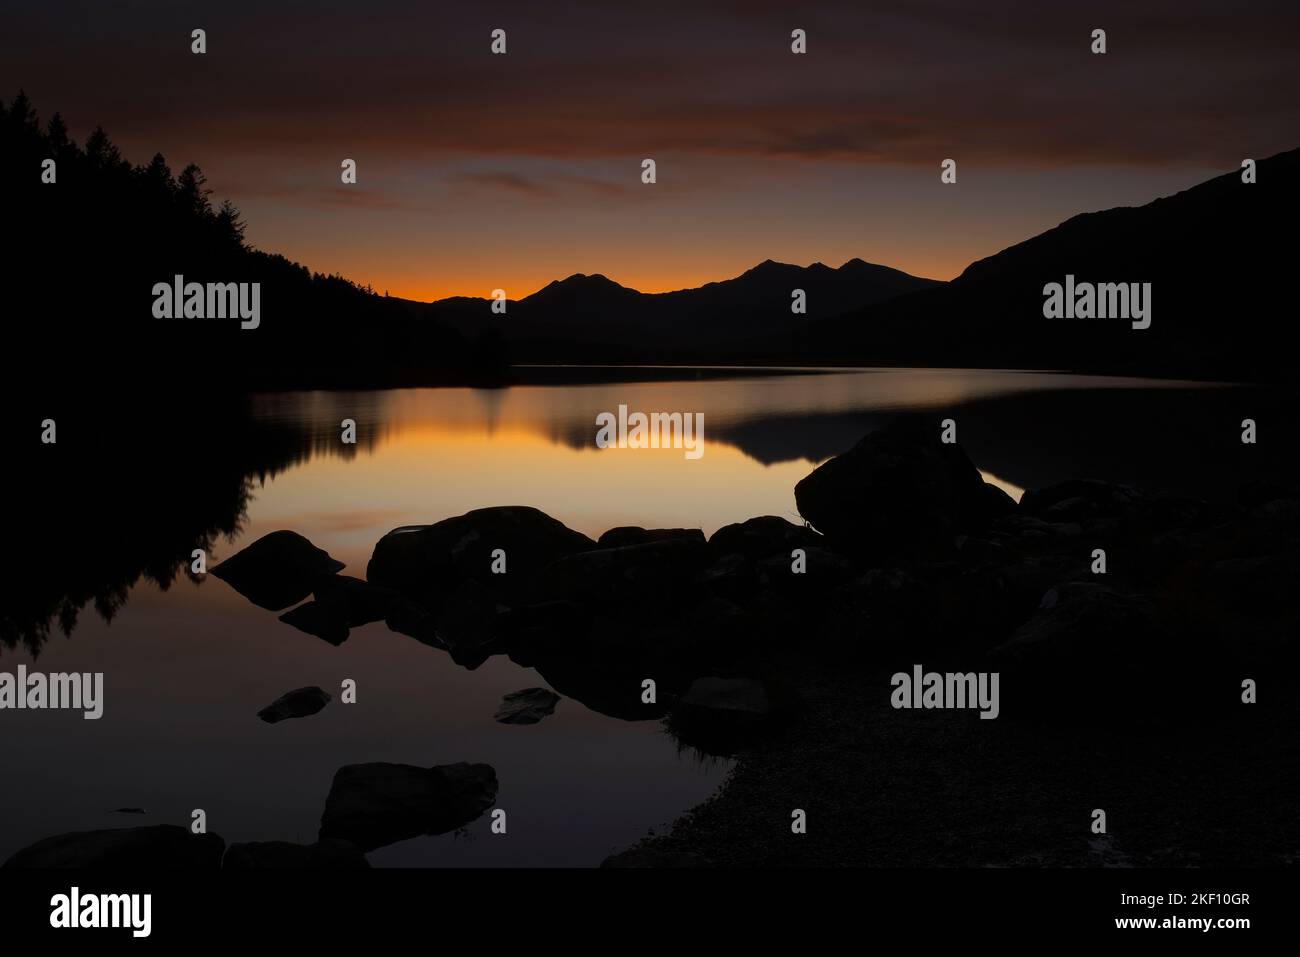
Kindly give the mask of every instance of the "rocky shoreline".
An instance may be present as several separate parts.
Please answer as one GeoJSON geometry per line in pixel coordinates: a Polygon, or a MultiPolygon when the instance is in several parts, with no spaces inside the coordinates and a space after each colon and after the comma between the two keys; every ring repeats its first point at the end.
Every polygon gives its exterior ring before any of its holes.
{"type": "MultiPolygon", "coordinates": [[[[879,430],[813,471],[794,490],[804,526],[771,515],[724,527],[707,539],[698,529],[612,528],[595,541],[531,507],[484,508],[428,525],[397,528],[376,543],[364,580],[338,575],[342,565],[293,531],[271,532],[214,568],[212,574],[299,630],[340,645],[353,628],[376,620],[473,668],[499,653],[539,672],[554,692],[533,688],[509,697],[497,719],[534,724],[563,696],[623,720],[660,720],[685,748],[739,759],[722,790],[661,835],[610,857],[610,866],[981,865],[1289,864],[1300,852],[1296,823],[1281,818],[1282,796],[1300,783],[1293,743],[1297,608],[1288,591],[1300,568],[1300,491],[1284,484],[1244,484],[1234,502],[1214,503],[1081,479],[1027,492],[1018,503],[984,479],[960,447],[911,422],[879,430]],[[965,710],[901,711],[891,705],[890,675],[923,665],[947,672],[1000,674],[1003,702],[995,721],[965,710]],[[1091,810],[1105,807],[1114,825],[1101,836],[1088,827],[1091,810]],[[1243,702],[1246,680],[1263,685],[1258,705],[1243,702]],[[791,831],[793,812],[806,813],[807,833],[791,831]]],[[[339,866],[393,840],[460,827],[492,807],[498,782],[487,764],[432,768],[365,764],[339,770],[322,820],[321,845],[228,851],[225,866],[339,866]]],[[[310,716],[329,700],[320,689],[299,689],[267,708],[265,720],[310,716]]],[[[9,866],[75,858],[66,834],[17,853],[9,866]]],[[[105,832],[86,832],[89,860],[102,853],[105,832]]]]}

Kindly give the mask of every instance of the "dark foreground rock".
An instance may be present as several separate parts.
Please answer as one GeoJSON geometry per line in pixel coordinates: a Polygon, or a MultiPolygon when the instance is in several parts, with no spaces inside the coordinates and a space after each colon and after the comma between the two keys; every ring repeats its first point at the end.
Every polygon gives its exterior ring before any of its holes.
{"type": "Polygon", "coordinates": [[[1090,664],[1102,661],[1110,668],[1118,661],[1146,660],[1164,651],[1164,627],[1151,598],[1094,582],[1066,582],[1052,588],[1045,593],[1035,615],[993,652],[998,658],[1020,662],[1031,662],[1045,668],[1092,671],[1090,664]]]}
{"type": "Polygon", "coordinates": [[[321,820],[320,839],[345,839],[367,852],[394,842],[426,834],[442,834],[466,825],[483,814],[495,802],[498,786],[495,770],[488,764],[460,763],[429,768],[387,763],[373,763],[344,766],[336,773],[321,820]]]}
{"type": "Polygon", "coordinates": [[[291,691],[283,695],[271,704],[259,711],[257,715],[262,721],[273,724],[288,719],[313,715],[323,709],[332,699],[328,693],[316,686],[309,686],[291,691]]]}
{"type": "Polygon", "coordinates": [[[314,844],[306,845],[280,841],[238,843],[230,844],[221,866],[226,870],[272,869],[364,869],[370,866],[363,853],[353,844],[340,840],[323,840],[314,844]]]}
{"type": "Polygon", "coordinates": [[[633,526],[624,526],[609,529],[598,538],[597,545],[602,548],[612,548],[673,539],[685,539],[703,543],[705,539],[702,530],[678,528],[666,529],[649,529],[633,526]]]}
{"type": "Polygon", "coordinates": [[[174,825],[156,825],[143,827],[72,832],[44,839],[14,854],[3,865],[8,868],[126,869],[147,871],[185,869],[214,869],[220,866],[225,841],[215,833],[193,834],[186,828],[174,825]]]}
{"type": "Polygon", "coordinates": [[[657,604],[689,590],[693,578],[708,563],[708,550],[702,538],[669,538],[634,545],[587,550],[561,559],[546,567],[538,577],[535,586],[535,595],[542,600],[566,600],[589,604],[616,604],[629,601],[643,602],[652,598],[657,604]]]}
{"type": "Polygon", "coordinates": [[[497,594],[508,595],[537,571],[564,556],[595,547],[595,542],[537,509],[523,506],[507,506],[476,510],[429,525],[398,528],[385,535],[376,546],[367,568],[367,580],[376,585],[393,588],[433,609],[455,593],[465,581],[474,581],[497,594]],[[492,574],[493,552],[497,548],[505,552],[507,574],[492,574]]]}
{"type": "Polygon", "coordinates": [[[798,511],[838,549],[857,554],[925,556],[950,552],[959,533],[982,527],[1011,504],[1006,497],[990,493],[978,470],[958,444],[943,444],[937,422],[932,429],[907,421],[870,433],[847,452],[824,463],[794,487],[798,511]]]}
{"type": "Polygon", "coordinates": [[[280,530],[265,535],[213,568],[210,573],[224,581],[253,603],[269,610],[278,611],[300,601],[310,593],[320,578],[334,574],[345,566],[301,535],[287,530],[280,530]]]}
{"type": "Polygon", "coordinates": [[[556,706],[561,699],[558,695],[544,688],[528,688],[505,695],[499,708],[494,717],[496,721],[506,724],[535,724],[554,712],[556,706]]]}
{"type": "Polygon", "coordinates": [[[716,557],[739,555],[752,560],[762,559],[778,554],[789,555],[792,549],[816,547],[824,544],[823,537],[811,528],[795,524],[777,516],[762,516],[719,528],[709,540],[709,547],[716,557]]]}

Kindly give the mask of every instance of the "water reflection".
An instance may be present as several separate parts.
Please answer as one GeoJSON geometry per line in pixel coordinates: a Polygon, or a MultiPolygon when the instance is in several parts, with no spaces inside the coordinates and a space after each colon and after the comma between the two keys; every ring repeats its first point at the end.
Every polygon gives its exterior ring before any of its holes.
{"type": "Polygon", "coordinates": [[[592,537],[615,525],[700,527],[708,534],[723,524],[766,513],[797,520],[791,489],[810,468],[895,416],[953,417],[963,446],[991,480],[1013,493],[1073,477],[1091,477],[1222,498],[1245,475],[1262,479],[1292,469],[1296,445],[1288,395],[1267,390],[1117,378],[961,370],[879,370],[865,372],[707,380],[471,389],[282,393],[184,411],[153,410],[147,427],[102,428],[71,411],[62,418],[58,445],[23,447],[12,465],[23,493],[9,523],[3,570],[7,597],[0,613],[0,646],[38,651],[52,632],[71,633],[87,606],[110,621],[142,578],[165,590],[190,572],[193,550],[202,549],[215,561],[246,534],[289,528],[360,555],[391,527],[429,522],[489,504],[532,504],[592,537]],[[704,412],[706,454],[695,462],[677,450],[595,449],[595,416],[623,405],[639,410],[704,412]],[[1239,421],[1248,415],[1265,424],[1267,441],[1246,447],[1239,442],[1239,421]],[[356,444],[340,440],[344,419],[356,422],[356,444]]]}

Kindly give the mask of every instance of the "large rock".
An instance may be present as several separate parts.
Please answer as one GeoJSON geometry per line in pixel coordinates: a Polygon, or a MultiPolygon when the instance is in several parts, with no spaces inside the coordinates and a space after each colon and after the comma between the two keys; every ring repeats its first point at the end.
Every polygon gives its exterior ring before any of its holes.
{"type": "Polygon", "coordinates": [[[565,600],[586,603],[659,602],[693,588],[693,579],[708,561],[708,549],[702,540],[675,538],[641,544],[584,551],[561,559],[546,568],[537,578],[535,589],[538,598],[545,600],[565,600]]]}
{"type": "Polygon", "coordinates": [[[1124,663],[1150,659],[1163,650],[1164,629],[1155,603],[1147,596],[1125,592],[1107,585],[1089,582],[1065,582],[1048,590],[1043,596],[1037,612],[1004,643],[993,650],[996,657],[1010,661],[1038,665],[1060,665],[1068,669],[1076,666],[1114,670],[1124,663]]]}
{"type": "Polygon", "coordinates": [[[262,721],[273,724],[286,719],[309,716],[322,710],[332,699],[328,693],[315,685],[294,690],[283,695],[271,704],[259,711],[257,715],[262,721]]]}
{"type": "Polygon", "coordinates": [[[366,869],[370,866],[364,855],[355,845],[343,840],[323,840],[315,844],[307,845],[281,841],[238,843],[231,844],[222,862],[223,869],[366,869]]]}
{"type": "Polygon", "coordinates": [[[475,581],[499,594],[514,595],[533,574],[562,557],[595,547],[595,542],[535,508],[520,506],[483,508],[427,526],[409,526],[392,530],[377,543],[367,568],[367,580],[373,584],[393,588],[431,607],[457,592],[464,581],[475,581]],[[506,555],[506,574],[492,574],[492,551],[502,548],[506,555]]]}
{"type": "Polygon", "coordinates": [[[633,526],[624,526],[609,529],[599,537],[597,545],[602,548],[611,548],[672,539],[686,539],[701,542],[705,541],[702,530],[678,528],[662,529],[649,529],[633,526]]]}
{"type": "Polygon", "coordinates": [[[265,535],[213,568],[210,573],[224,581],[253,603],[270,610],[277,611],[299,602],[311,592],[321,578],[338,572],[345,566],[302,536],[288,530],[280,530],[265,535]]]}
{"type": "Polygon", "coordinates": [[[920,556],[951,551],[959,533],[984,526],[995,511],[1005,511],[1005,503],[988,492],[981,475],[959,445],[941,443],[939,428],[907,422],[870,433],[847,452],[824,463],[794,487],[798,511],[838,549],[875,556],[906,555],[920,556]]]}
{"type": "Polygon", "coordinates": [[[1025,491],[1019,506],[1022,512],[1049,523],[1076,523],[1133,516],[1148,505],[1149,499],[1144,493],[1130,486],[1091,480],[1069,480],[1046,488],[1025,491]]]}
{"type": "Polygon", "coordinates": [[[384,762],[344,766],[336,772],[321,821],[320,839],[336,838],[349,841],[366,852],[401,840],[425,834],[447,833],[478,818],[495,802],[498,786],[495,770],[488,764],[461,763],[426,768],[384,762]]]}
{"type": "Polygon", "coordinates": [[[544,688],[528,688],[505,695],[497,712],[494,716],[496,721],[506,724],[535,724],[552,714],[561,697],[544,688]]]}
{"type": "Polygon", "coordinates": [[[3,865],[8,868],[56,868],[138,870],[211,869],[219,868],[225,845],[224,839],[213,833],[192,834],[187,828],[175,825],[157,825],[143,827],[72,832],[44,839],[15,853],[3,865]]]}
{"type": "Polygon", "coordinates": [[[779,553],[787,555],[795,548],[817,547],[824,544],[822,536],[806,526],[797,525],[777,516],[762,516],[719,528],[709,540],[709,546],[715,556],[741,555],[749,559],[762,559],[779,553]]]}

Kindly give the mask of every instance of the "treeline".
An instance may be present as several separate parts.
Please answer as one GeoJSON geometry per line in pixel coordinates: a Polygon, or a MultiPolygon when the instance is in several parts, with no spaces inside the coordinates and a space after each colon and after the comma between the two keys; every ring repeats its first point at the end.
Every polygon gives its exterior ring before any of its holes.
{"type": "Polygon", "coordinates": [[[494,380],[506,362],[499,340],[454,331],[408,303],[388,299],[339,276],[313,273],[305,266],[249,246],[241,213],[229,200],[215,203],[201,168],[191,163],[175,174],[160,153],[141,166],[126,160],[102,128],[96,128],[79,147],[58,112],[42,123],[28,97],[21,91],[9,104],[0,103],[0,184],[9,248],[5,289],[10,387],[66,393],[115,382],[120,387],[190,386],[193,390],[381,385],[494,380]],[[152,286],[180,274],[189,282],[261,283],[260,327],[242,330],[237,320],[154,319],[152,286]]]}

